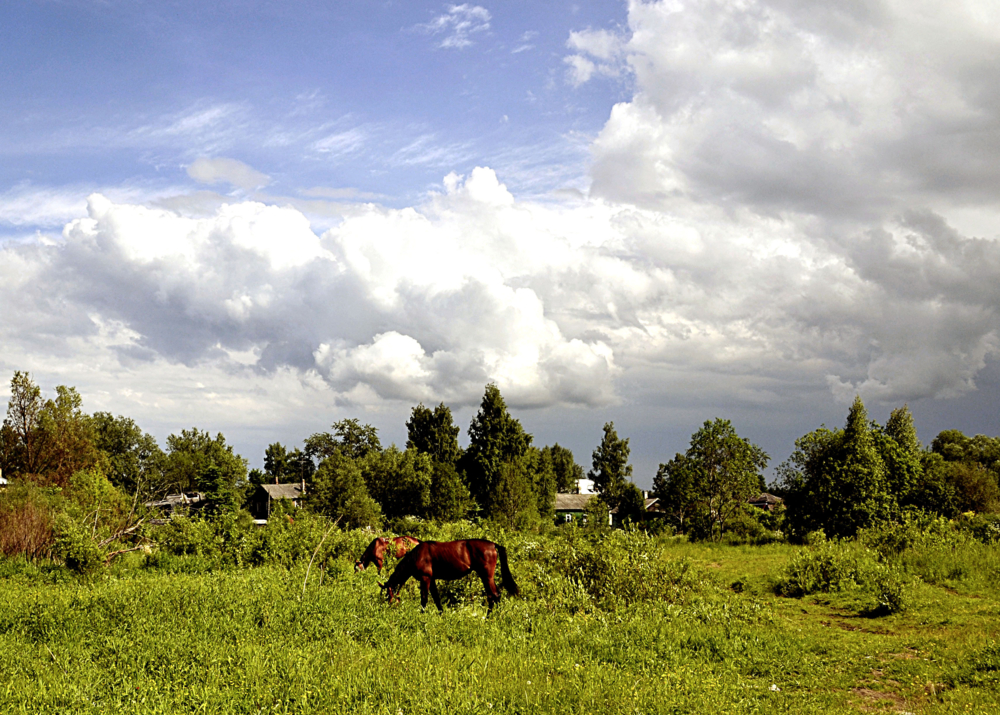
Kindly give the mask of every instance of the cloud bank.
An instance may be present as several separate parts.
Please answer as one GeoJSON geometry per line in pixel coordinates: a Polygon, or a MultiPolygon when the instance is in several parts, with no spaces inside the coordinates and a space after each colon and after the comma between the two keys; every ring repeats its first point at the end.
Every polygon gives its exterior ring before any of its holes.
{"type": "MultiPolygon", "coordinates": [[[[799,394],[819,394],[848,402],[855,394],[888,403],[957,396],[970,391],[986,361],[1000,352],[1000,245],[996,237],[1000,144],[998,126],[1000,22],[987,4],[860,2],[841,5],[774,2],[631,2],[628,32],[588,30],[572,34],[568,62],[574,84],[630,73],[635,93],[615,108],[593,145],[590,195],[573,198],[519,200],[489,167],[447,177],[421,204],[399,209],[357,204],[322,234],[294,207],[247,201],[227,203],[200,218],[91,195],[84,215],[67,222],[60,238],[0,246],[0,298],[7,307],[0,325],[9,370],[40,354],[85,362],[113,371],[211,371],[222,385],[256,385],[262,395],[242,398],[258,407],[293,381],[358,406],[425,403],[476,404],[487,381],[495,381],[514,407],[545,407],[672,404],[774,406],[799,394]]],[[[253,188],[267,176],[237,161],[204,159],[190,165],[194,180],[253,188]]],[[[454,6],[433,26],[460,46],[491,19],[481,7],[454,6]]],[[[328,139],[328,151],[357,146],[356,136],[328,139]]]]}

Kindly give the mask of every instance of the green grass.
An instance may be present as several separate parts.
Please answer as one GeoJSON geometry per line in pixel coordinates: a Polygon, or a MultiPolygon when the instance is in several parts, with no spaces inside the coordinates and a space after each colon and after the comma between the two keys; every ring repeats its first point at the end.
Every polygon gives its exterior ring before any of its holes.
{"type": "Polygon", "coordinates": [[[773,595],[773,583],[799,550],[791,546],[725,547],[617,534],[601,545],[581,539],[507,536],[512,566],[524,596],[505,599],[488,619],[480,585],[470,578],[441,590],[451,605],[442,616],[419,608],[419,594],[411,581],[398,605],[383,604],[375,572],[352,574],[348,553],[313,571],[303,597],[306,558],[288,567],[215,568],[191,555],[192,573],[145,567],[139,555],[90,580],[79,580],[63,570],[6,563],[0,571],[0,712],[137,713],[681,713],[838,713],[845,712],[1000,713],[1000,601],[992,591],[962,592],[950,586],[916,582],[908,611],[878,618],[858,616],[837,592],[790,599],[773,595]],[[640,574],[650,587],[630,585],[640,574]]]}

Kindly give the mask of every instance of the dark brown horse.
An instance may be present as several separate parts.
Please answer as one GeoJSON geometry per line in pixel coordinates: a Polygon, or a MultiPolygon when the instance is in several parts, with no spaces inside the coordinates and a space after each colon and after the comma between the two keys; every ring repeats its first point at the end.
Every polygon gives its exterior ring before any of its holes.
{"type": "Polygon", "coordinates": [[[494,574],[498,561],[501,568],[502,584],[509,594],[517,595],[519,591],[509,569],[505,547],[483,539],[472,539],[447,542],[426,541],[419,544],[399,562],[387,582],[379,586],[388,592],[388,602],[392,603],[407,580],[412,577],[420,583],[421,607],[426,608],[429,592],[433,597],[439,611],[443,611],[435,579],[454,580],[475,572],[483,582],[489,612],[500,599],[500,593],[494,580],[494,574]]]}
{"type": "Polygon", "coordinates": [[[380,537],[373,540],[366,549],[359,560],[355,564],[355,571],[364,570],[370,563],[375,563],[380,574],[382,570],[385,555],[392,552],[397,560],[421,541],[411,536],[399,536],[390,540],[380,537]]]}

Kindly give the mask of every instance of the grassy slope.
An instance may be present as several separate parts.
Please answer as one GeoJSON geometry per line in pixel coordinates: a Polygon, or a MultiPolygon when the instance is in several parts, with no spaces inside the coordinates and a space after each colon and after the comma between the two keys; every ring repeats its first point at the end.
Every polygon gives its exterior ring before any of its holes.
{"type": "Polygon", "coordinates": [[[677,544],[668,548],[668,558],[687,557],[718,584],[676,602],[647,601],[608,612],[593,608],[568,608],[542,596],[545,575],[521,545],[510,550],[524,598],[508,600],[487,620],[479,591],[469,583],[452,592],[463,604],[441,615],[421,612],[412,582],[401,605],[389,608],[380,602],[376,574],[353,575],[340,563],[320,583],[315,573],[302,599],[304,568],[266,568],[191,575],[126,569],[91,583],[13,575],[0,581],[0,712],[424,713],[549,712],[795,713],[880,711],[1000,713],[1000,689],[989,668],[979,670],[979,683],[968,677],[968,664],[997,634],[999,601],[995,593],[963,595],[922,584],[911,612],[877,619],[855,617],[832,597],[792,599],[771,596],[768,583],[795,550],[789,547],[719,547],[677,544]]]}

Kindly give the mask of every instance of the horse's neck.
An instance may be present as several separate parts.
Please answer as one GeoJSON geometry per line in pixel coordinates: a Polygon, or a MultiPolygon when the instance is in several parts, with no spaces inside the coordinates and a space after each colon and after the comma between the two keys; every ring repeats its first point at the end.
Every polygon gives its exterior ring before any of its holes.
{"type": "Polygon", "coordinates": [[[407,569],[402,561],[395,569],[388,580],[386,585],[395,589],[397,589],[404,585],[411,575],[408,568],[407,569]]]}

